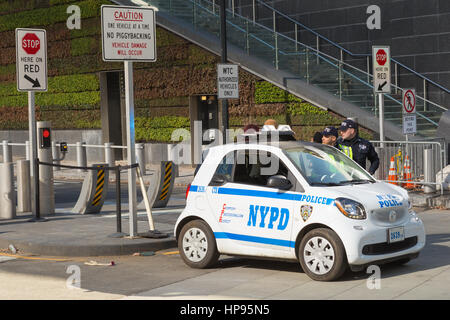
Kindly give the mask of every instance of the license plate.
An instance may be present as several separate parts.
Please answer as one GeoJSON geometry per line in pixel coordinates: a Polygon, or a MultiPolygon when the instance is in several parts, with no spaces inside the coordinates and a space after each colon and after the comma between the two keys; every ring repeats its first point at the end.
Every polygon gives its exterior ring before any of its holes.
{"type": "Polygon", "coordinates": [[[394,228],[388,229],[388,243],[392,243],[401,241],[405,240],[404,227],[398,227],[394,228]]]}

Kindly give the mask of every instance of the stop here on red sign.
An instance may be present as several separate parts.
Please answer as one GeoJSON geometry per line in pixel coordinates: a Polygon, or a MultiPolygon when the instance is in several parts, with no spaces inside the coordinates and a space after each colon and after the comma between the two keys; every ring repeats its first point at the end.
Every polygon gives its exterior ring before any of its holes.
{"type": "Polygon", "coordinates": [[[22,39],[22,47],[27,54],[36,54],[40,49],[40,41],[36,34],[34,33],[26,33],[22,39]]]}

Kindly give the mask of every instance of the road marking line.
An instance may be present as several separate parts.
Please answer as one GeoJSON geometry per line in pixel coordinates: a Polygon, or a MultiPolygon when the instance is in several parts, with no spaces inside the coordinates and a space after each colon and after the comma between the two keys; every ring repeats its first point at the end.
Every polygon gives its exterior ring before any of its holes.
{"type": "Polygon", "coordinates": [[[37,260],[53,261],[62,262],[71,261],[68,259],[63,259],[47,258],[35,257],[31,257],[16,255],[4,253],[0,253],[0,256],[10,257],[18,259],[37,260]]]}

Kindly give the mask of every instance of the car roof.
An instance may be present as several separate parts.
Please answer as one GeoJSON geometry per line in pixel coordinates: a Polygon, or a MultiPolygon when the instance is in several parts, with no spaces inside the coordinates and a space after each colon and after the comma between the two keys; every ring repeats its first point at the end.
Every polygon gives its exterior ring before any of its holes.
{"type": "Polygon", "coordinates": [[[228,144],[211,147],[211,151],[225,148],[227,152],[228,151],[236,149],[242,149],[244,145],[247,147],[256,148],[260,146],[269,146],[282,149],[288,149],[297,147],[312,146],[322,146],[322,144],[317,143],[313,142],[301,141],[281,141],[277,142],[267,141],[269,142],[247,143],[228,143],[228,144]]]}

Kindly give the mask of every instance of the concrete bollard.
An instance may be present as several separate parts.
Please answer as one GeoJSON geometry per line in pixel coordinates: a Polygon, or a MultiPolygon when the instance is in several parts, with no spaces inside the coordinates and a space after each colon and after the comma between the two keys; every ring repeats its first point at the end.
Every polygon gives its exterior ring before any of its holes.
{"type": "Polygon", "coordinates": [[[32,210],[31,203],[31,188],[30,165],[30,161],[26,160],[18,160],[17,163],[17,194],[17,212],[29,212],[32,210]]]}
{"type": "Polygon", "coordinates": [[[144,176],[146,172],[146,170],[145,153],[144,144],[140,143],[137,143],[135,146],[136,160],[139,165],[141,171],[144,176]]]}
{"type": "MultiPolygon", "coordinates": [[[[87,162],[86,147],[82,145],[85,145],[85,143],[83,142],[78,142],[76,143],[77,159],[77,166],[81,167],[85,167],[87,166],[87,162]]],[[[85,169],[80,169],[77,171],[81,172],[85,172],[87,170],[85,169]]]]}
{"type": "Polygon", "coordinates": [[[7,163],[12,162],[12,146],[8,145],[9,141],[7,140],[3,140],[2,144],[3,146],[3,163],[7,163]]]}
{"type": "Polygon", "coordinates": [[[105,162],[109,167],[113,167],[115,166],[115,162],[114,153],[112,147],[113,143],[107,142],[109,143],[104,143],[104,158],[105,162]]]}
{"type": "Polygon", "coordinates": [[[0,186],[0,219],[14,219],[16,216],[16,206],[14,184],[14,174],[13,165],[12,161],[7,163],[0,163],[0,177],[1,181],[0,186]]]}

